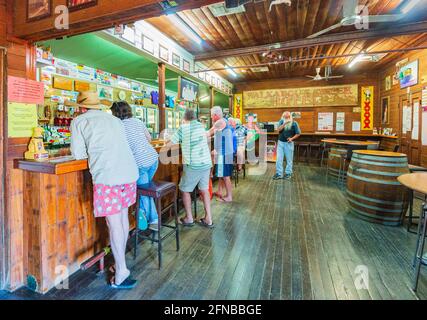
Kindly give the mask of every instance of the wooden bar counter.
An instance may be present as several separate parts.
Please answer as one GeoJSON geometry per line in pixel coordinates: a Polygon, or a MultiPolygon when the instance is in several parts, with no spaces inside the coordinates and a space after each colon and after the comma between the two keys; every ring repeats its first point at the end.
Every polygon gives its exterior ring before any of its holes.
{"type": "MultiPolygon", "coordinates": [[[[95,219],[93,214],[92,193],[92,182],[86,160],[74,160],[70,157],[60,157],[41,162],[22,160],[15,160],[15,168],[24,170],[23,188],[24,192],[24,271],[27,278],[27,285],[33,290],[41,293],[45,293],[55,286],[55,281],[58,276],[69,276],[80,269],[81,264],[105,248],[108,244],[108,231],[104,218],[95,219]]],[[[160,163],[154,179],[173,182],[177,184],[179,179],[179,147],[175,146],[173,163],[165,164],[160,163]],[[178,160],[174,155],[178,154],[178,160]]],[[[161,146],[156,143],[156,150],[160,153],[161,146]]],[[[134,225],[133,215],[130,214],[131,225],[134,225]]]]}

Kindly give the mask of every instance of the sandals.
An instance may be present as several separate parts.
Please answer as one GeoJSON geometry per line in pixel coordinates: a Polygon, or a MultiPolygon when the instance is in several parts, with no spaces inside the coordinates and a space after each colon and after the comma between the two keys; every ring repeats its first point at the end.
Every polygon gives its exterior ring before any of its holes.
{"type": "Polygon", "coordinates": [[[201,218],[199,222],[202,226],[207,228],[210,229],[214,228],[214,224],[213,223],[209,224],[207,224],[205,220],[203,219],[205,218],[201,218]]]}
{"type": "Polygon", "coordinates": [[[131,278],[130,276],[127,278],[120,284],[119,285],[115,284],[115,277],[113,276],[110,283],[110,287],[116,289],[120,289],[127,290],[132,289],[136,286],[137,282],[137,280],[131,278]]]}
{"type": "Polygon", "coordinates": [[[191,227],[195,225],[194,221],[190,223],[185,222],[185,219],[184,218],[180,218],[180,221],[182,225],[187,227],[191,227]]]}

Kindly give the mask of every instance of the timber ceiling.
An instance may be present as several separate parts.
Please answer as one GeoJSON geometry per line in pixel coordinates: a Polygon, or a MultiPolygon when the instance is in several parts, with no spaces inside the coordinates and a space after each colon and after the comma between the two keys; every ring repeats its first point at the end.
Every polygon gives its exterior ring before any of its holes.
{"type": "MultiPolygon", "coordinates": [[[[340,22],[343,17],[343,4],[345,0],[292,0],[291,7],[284,4],[277,5],[269,12],[270,0],[245,4],[245,12],[215,18],[207,6],[177,13],[205,41],[200,46],[193,42],[174,26],[166,16],[157,17],[146,20],[176,41],[206,64],[209,69],[222,68],[226,65],[231,66],[261,65],[272,61],[263,57],[261,52],[253,53],[244,53],[257,46],[304,39],[314,33],[340,22]],[[211,58],[217,54],[230,49],[239,49],[222,58],[211,58]]],[[[315,67],[332,65],[333,74],[343,74],[351,72],[363,72],[378,69],[395,59],[403,53],[389,53],[378,62],[362,62],[350,70],[347,65],[353,57],[340,57],[316,60],[311,58],[325,56],[331,57],[359,53],[363,50],[369,52],[412,47],[422,45],[427,39],[427,23],[418,32],[406,35],[395,35],[384,38],[362,38],[358,40],[309,46],[304,46],[279,52],[286,58],[297,59],[310,58],[304,61],[270,64],[268,72],[255,73],[248,69],[237,69],[238,77],[234,78],[224,71],[218,72],[233,82],[292,77],[298,77],[315,74],[315,67]]],[[[401,25],[427,21],[427,0],[421,0],[398,24],[382,23],[371,24],[366,32],[373,30],[399,30],[401,25]]],[[[370,15],[397,14],[410,0],[359,0],[359,5],[368,7],[370,15]]],[[[356,32],[355,26],[339,27],[325,35],[333,40],[333,36],[356,32]]]]}

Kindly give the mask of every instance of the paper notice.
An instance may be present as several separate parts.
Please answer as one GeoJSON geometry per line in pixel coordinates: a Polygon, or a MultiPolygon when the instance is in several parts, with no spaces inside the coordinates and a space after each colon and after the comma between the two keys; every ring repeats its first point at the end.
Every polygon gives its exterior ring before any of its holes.
{"type": "Polygon", "coordinates": [[[33,128],[38,126],[37,108],[37,104],[28,104],[9,102],[8,105],[8,137],[32,137],[33,128]]]}
{"type": "Polygon", "coordinates": [[[336,131],[345,131],[345,112],[337,112],[336,119],[336,131]]]}
{"type": "Polygon", "coordinates": [[[413,105],[413,121],[412,136],[412,140],[418,140],[419,134],[419,101],[415,101],[413,105]]]}
{"type": "Polygon", "coordinates": [[[422,115],[422,132],[421,137],[422,141],[422,145],[425,146],[427,145],[427,112],[423,112],[422,115]]]}
{"type": "Polygon", "coordinates": [[[353,121],[352,124],[352,131],[357,132],[361,131],[360,130],[360,128],[361,124],[360,121],[353,121]]]}

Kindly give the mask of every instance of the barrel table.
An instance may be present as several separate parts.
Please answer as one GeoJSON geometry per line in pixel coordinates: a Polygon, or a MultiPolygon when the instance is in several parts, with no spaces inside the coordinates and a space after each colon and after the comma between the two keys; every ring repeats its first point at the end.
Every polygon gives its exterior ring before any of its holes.
{"type": "Polygon", "coordinates": [[[409,202],[408,194],[405,188],[397,179],[400,175],[409,173],[407,157],[405,154],[392,152],[372,150],[355,150],[353,154],[347,173],[347,197],[352,212],[361,218],[371,222],[392,226],[397,226],[401,225],[409,202]]]}

